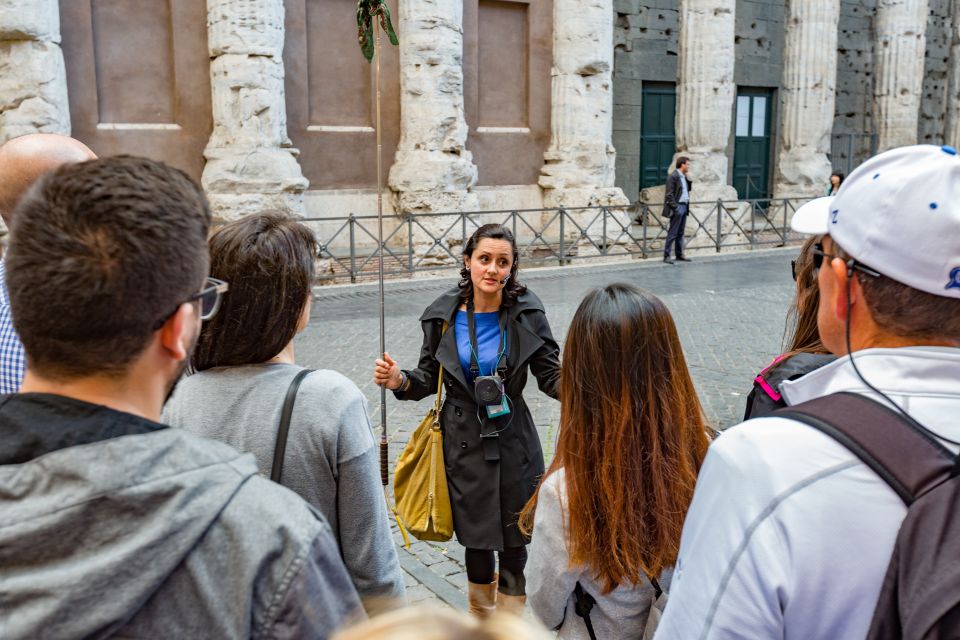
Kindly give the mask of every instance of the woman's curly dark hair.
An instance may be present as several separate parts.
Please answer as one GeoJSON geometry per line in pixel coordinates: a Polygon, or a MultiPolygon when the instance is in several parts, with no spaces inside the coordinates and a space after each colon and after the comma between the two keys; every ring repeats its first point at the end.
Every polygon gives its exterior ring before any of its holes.
{"type": "MultiPolygon", "coordinates": [[[[512,248],[513,258],[509,279],[503,290],[502,306],[506,307],[511,305],[517,298],[525,293],[527,289],[517,278],[519,259],[519,254],[516,242],[512,232],[501,224],[491,223],[479,227],[464,245],[463,256],[470,258],[480,240],[487,238],[495,240],[505,240],[509,242],[512,248]]],[[[461,279],[458,284],[460,291],[460,299],[465,304],[473,299],[473,285],[469,270],[463,265],[460,270],[461,279]]]]}

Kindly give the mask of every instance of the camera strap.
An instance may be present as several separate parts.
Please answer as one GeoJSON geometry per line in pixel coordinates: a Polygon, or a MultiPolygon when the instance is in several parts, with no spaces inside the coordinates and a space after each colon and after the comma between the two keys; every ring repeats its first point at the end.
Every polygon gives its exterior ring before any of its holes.
{"type": "MultiPolygon", "coordinates": [[[[467,303],[467,318],[471,353],[470,370],[472,378],[484,375],[481,370],[479,359],[479,347],[477,338],[474,308],[472,300],[467,303]]],[[[495,365],[487,375],[492,375],[495,370],[505,381],[507,366],[507,339],[505,315],[501,309],[498,313],[498,322],[500,333],[500,348],[495,365]]]]}
{"type": "MultiPolygon", "coordinates": [[[[478,418],[480,425],[481,444],[484,456],[484,461],[500,461],[499,438],[500,430],[493,421],[481,416],[484,408],[478,408],[478,418]]],[[[472,300],[467,303],[467,314],[469,337],[471,349],[471,361],[470,368],[472,376],[475,379],[482,374],[479,359],[479,347],[477,338],[474,308],[472,300]]],[[[498,314],[498,323],[500,330],[500,338],[501,347],[494,368],[503,380],[506,374],[506,364],[505,360],[507,341],[506,336],[505,315],[502,310],[498,314]]],[[[488,373],[493,374],[493,369],[488,373]]]]}

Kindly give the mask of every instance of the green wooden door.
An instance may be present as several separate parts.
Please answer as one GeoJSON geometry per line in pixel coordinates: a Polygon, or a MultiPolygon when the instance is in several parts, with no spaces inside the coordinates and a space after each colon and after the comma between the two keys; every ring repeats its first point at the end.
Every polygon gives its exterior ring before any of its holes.
{"type": "Polygon", "coordinates": [[[674,127],[676,99],[675,85],[666,83],[644,83],[642,91],[642,105],[640,155],[640,189],[665,184],[668,174],[668,169],[675,151],[675,132],[674,127]]]}
{"type": "Polygon", "coordinates": [[[770,185],[771,109],[774,91],[765,89],[746,89],[740,88],[738,92],[736,107],[735,146],[733,169],[733,185],[741,198],[747,199],[754,198],[765,199],[770,197],[770,185]]]}

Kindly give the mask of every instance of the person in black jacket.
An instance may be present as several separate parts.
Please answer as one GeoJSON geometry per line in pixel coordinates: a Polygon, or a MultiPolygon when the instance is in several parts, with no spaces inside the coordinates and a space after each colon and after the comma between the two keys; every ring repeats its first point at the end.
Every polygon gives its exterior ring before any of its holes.
{"type": "Polygon", "coordinates": [[[683,255],[683,242],[686,219],[689,211],[690,195],[692,188],[692,181],[688,178],[689,158],[680,155],[676,162],[676,170],[670,174],[666,184],[662,216],[670,220],[667,238],[664,248],[664,263],[674,264],[674,260],[670,258],[671,247],[675,245],[675,254],[678,261],[689,262],[690,260],[683,255]]]}
{"type": "Polygon", "coordinates": [[[820,240],[820,236],[812,236],[804,243],[796,260],[791,262],[792,273],[796,284],[796,294],[787,317],[788,326],[793,325],[788,334],[791,338],[787,351],[776,358],[755,377],[753,387],[747,398],[744,420],[766,416],[787,405],[780,395],[780,383],[796,379],[835,360],[836,356],[830,353],[822,343],[819,333],[817,321],[820,297],[817,272],[814,262],[813,249],[820,240]]]}
{"type": "Polygon", "coordinates": [[[374,382],[394,391],[397,400],[419,400],[436,393],[438,372],[442,364],[445,396],[440,418],[443,434],[443,451],[455,530],[459,542],[464,545],[470,610],[480,616],[490,615],[496,606],[519,614],[526,600],[523,572],[527,557],[525,545],[530,541],[518,530],[517,516],[534,492],[545,467],[538,432],[522,395],[529,371],[536,377],[540,390],[558,399],[560,363],[558,343],[554,340],[541,300],[517,280],[517,246],[510,231],[498,223],[481,226],[465,244],[460,284],[437,298],[420,316],[424,337],[418,366],[404,371],[386,354],[375,362],[374,382]],[[477,401],[474,379],[497,374],[504,382],[504,397],[492,405],[477,401]],[[500,568],[497,580],[494,551],[499,553],[500,568]]]}

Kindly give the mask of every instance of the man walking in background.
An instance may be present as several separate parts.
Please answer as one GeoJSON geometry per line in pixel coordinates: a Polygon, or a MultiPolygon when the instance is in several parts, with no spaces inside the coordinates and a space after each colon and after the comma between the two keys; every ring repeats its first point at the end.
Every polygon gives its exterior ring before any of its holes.
{"type": "Polygon", "coordinates": [[[662,216],[670,220],[667,238],[664,248],[664,263],[675,264],[671,256],[671,247],[675,246],[676,260],[686,262],[691,261],[683,255],[683,243],[686,219],[688,214],[692,182],[687,176],[689,165],[689,158],[680,155],[676,162],[676,170],[670,174],[666,184],[662,216]]]}

